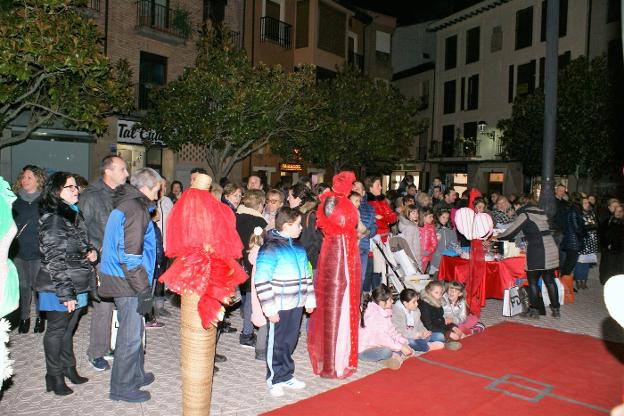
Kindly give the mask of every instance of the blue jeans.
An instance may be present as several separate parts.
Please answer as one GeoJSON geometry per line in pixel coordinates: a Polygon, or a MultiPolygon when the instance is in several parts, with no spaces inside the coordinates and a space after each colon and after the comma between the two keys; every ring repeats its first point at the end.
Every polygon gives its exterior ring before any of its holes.
{"type": "Polygon", "coordinates": [[[253,331],[254,327],[251,321],[252,309],[252,302],[251,291],[247,292],[241,292],[242,301],[243,321],[242,336],[249,336],[253,335],[253,331]]]}
{"type": "Polygon", "coordinates": [[[361,263],[361,277],[362,291],[364,291],[364,284],[366,280],[367,270],[368,258],[368,254],[369,250],[360,248],[359,251],[361,263]]]}
{"type": "Polygon", "coordinates": [[[422,339],[408,339],[408,344],[412,350],[416,351],[417,352],[427,352],[429,351],[429,347],[428,343],[430,339],[429,338],[426,338],[422,339]]]}
{"type": "Polygon", "coordinates": [[[141,341],[143,336],[144,327],[143,322],[143,318],[137,311],[138,301],[137,297],[118,297],[113,299],[118,311],[118,316],[119,326],[117,334],[113,365],[111,373],[110,394],[123,395],[137,389],[139,385],[143,383],[145,375],[144,366],[144,352],[141,341]]]}
{"type": "Polygon", "coordinates": [[[373,273],[374,267],[374,261],[372,261],[372,258],[369,258],[367,262],[366,273],[362,285],[362,293],[371,291],[377,287],[381,284],[381,273],[373,273]]]}
{"type": "Polygon", "coordinates": [[[363,361],[380,361],[388,359],[392,357],[393,351],[386,347],[373,347],[363,351],[358,354],[358,358],[363,361]]]}
{"type": "Polygon", "coordinates": [[[429,342],[445,342],[445,337],[444,333],[440,332],[432,332],[431,336],[429,338],[429,342]]]}
{"type": "Polygon", "coordinates": [[[577,262],[574,269],[574,280],[581,281],[585,281],[588,279],[588,275],[591,264],[589,263],[579,263],[577,262]]]}

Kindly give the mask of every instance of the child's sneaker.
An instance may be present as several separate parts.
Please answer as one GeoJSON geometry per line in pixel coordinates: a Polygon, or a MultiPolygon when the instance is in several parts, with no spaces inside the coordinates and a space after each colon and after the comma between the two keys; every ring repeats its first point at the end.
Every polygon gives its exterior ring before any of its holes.
{"type": "Polygon", "coordinates": [[[393,354],[391,358],[381,361],[381,362],[384,366],[390,369],[397,370],[401,367],[403,361],[397,354],[393,354]]]}
{"type": "Polygon", "coordinates": [[[151,321],[150,321],[145,324],[145,329],[159,329],[165,326],[165,324],[157,321],[155,320],[151,321]]]}
{"type": "Polygon", "coordinates": [[[303,389],[306,387],[306,383],[297,379],[293,377],[293,378],[287,381],[280,383],[279,384],[284,387],[291,389],[295,389],[300,390],[298,389],[303,389]]]}
{"type": "Polygon", "coordinates": [[[284,391],[281,385],[282,383],[271,385],[273,386],[269,388],[269,393],[274,397],[279,397],[284,396],[284,391]]]}

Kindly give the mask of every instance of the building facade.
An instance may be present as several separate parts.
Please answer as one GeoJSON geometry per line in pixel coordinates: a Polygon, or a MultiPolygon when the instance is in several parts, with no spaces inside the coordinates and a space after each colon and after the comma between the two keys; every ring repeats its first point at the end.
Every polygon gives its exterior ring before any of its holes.
{"type": "MultiPolygon", "coordinates": [[[[430,24],[427,29],[436,35],[436,47],[430,141],[426,144],[428,149],[419,156],[426,155],[422,176],[432,178],[437,176],[461,189],[467,186],[475,186],[485,192],[519,193],[528,187],[523,178],[521,163],[501,160],[500,132],[496,127],[499,120],[510,117],[514,98],[520,94],[532,93],[535,89],[543,86],[544,78],[546,15],[546,2],[542,0],[487,0],[430,24]]],[[[619,2],[608,0],[560,0],[559,39],[559,69],[581,55],[593,58],[604,53],[621,57],[619,2]]],[[[407,81],[397,84],[406,93],[415,88],[407,81]]],[[[417,77],[413,83],[421,82],[417,77]]]]}
{"type": "MultiPolygon", "coordinates": [[[[324,0],[248,0],[245,7],[243,44],[248,55],[253,64],[281,65],[284,70],[291,71],[300,65],[309,64],[315,66],[318,80],[330,78],[346,65],[352,65],[371,77],[389,82],[392,76],[391,53],[391,39],[396,23],[395,18],[349,6],[338,1],[324,0]]],[[[265,178],[267,183],[274,184],[281,181],[294,183],[303,175],[310,177],[313,183],[323,182],[334,173],[321,167],[312,166],[299,158],[295,148],[290,158],[281,158],[271,153],[269,145],[264,148],[251,155],[241,163],[241,175],[245,177],[255,173],[265,178]]]]}

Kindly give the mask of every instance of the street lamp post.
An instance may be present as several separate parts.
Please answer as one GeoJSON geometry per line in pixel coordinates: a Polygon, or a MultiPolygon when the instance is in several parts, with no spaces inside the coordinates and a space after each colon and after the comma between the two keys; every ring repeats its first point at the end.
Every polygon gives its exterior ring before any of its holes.
{"type": "Polygon", "coordinates": [[[554,217],[556,210],[556,206],[554,194],[554,158],[556,138],[557,110],[557,87],[558,65],[559,9],[559,0],[547,0],[547,9],[546,42],[545,70],[544,91],[545,98],[544,105],[544,127],[542,173],[542,185],[540,197],[540,205],[545,211],[549,218],[554,217]]]}

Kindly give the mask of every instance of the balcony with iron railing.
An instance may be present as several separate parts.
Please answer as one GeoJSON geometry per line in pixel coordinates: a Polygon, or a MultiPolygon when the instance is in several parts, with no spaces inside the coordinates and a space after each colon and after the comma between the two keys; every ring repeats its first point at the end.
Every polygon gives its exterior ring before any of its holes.
{"type": "Polygon", "coordinates": [[[261,42],[269,42],[277,44],[287,49],[290,49],[292,45],[292,26],[287,23],[271,17],[267,16],[261,18],[261,42]]]}
{"type": "Polygon", "coordinates": [[[352,66],[357,69],[361,72],[363,72],[364,66],[364,56],[360,54],[350,51],[348,52],[348,57],[347,61],[350,66],[352,66]]]}
{"type": "Polygon", "coordinates": [[[174,36],[182,39],[186,39],[190,36],[192,29],[188,14],[184,9],[172,9],[163,5],[156,4],[153,0],[139,0],[137,3],[137,29],[142,30],[147,29],[150,31],[159,32],[168,35],[174,36]]]}

